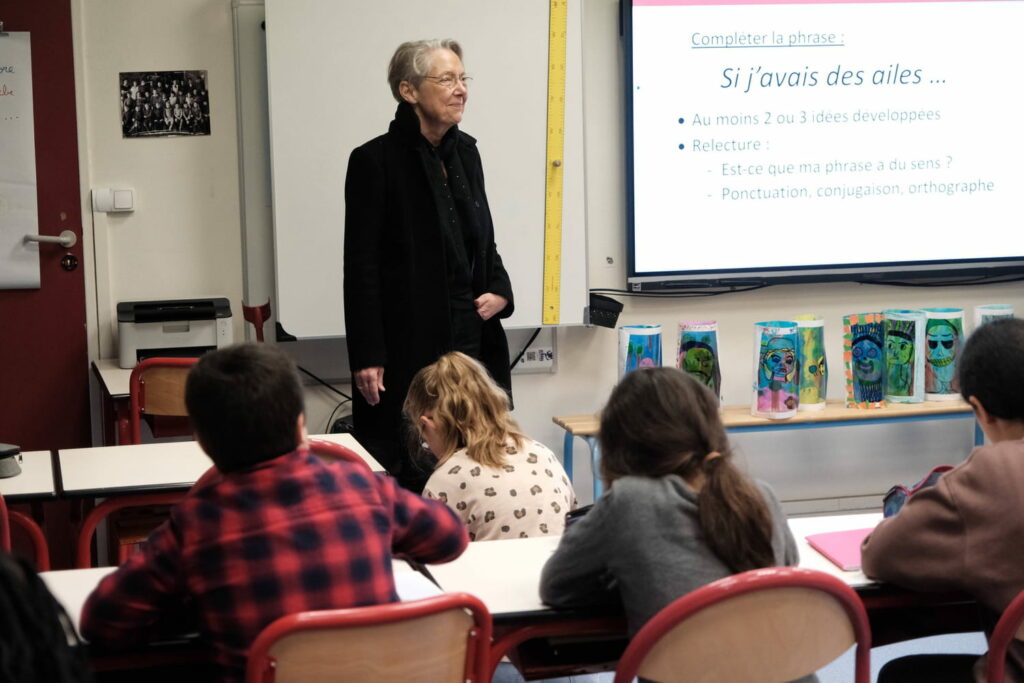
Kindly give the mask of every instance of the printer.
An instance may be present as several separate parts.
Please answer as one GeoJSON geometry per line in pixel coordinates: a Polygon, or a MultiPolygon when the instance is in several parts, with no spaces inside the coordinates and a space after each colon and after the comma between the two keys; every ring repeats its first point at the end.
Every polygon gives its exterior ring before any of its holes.
{"type": "Polygon", "coordinates": [[[133,368],[139,360],[152,357],[197,357],[207,351],[233,343],[230,305],[226,298],[180,300],[119,302],[117,308],[119,343],[119,366],[126,369],[133,368]]]}

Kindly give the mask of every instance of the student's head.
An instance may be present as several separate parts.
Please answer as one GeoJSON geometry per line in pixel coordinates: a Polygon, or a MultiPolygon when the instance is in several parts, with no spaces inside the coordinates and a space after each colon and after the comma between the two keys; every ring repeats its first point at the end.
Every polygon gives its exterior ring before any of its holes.
{"type": "Polygon", "coordinates": [[[498,386],[479,362],[460,352],[452,352],[441,357],[434,363],[420,370],[412,380],[404,404],[404,411],[410,421],[439,463],[461,448],[467,448],[468,455],[481,464],[497,467],[503,464],[507,442],[510,437],[520,444],[523,437],[510,414],[507,393],[498,386]]]}
{"type": "Polygon", "coordinates": [[[230,346],[205,354],[191,370],[187,379],[185,401],[198,441],[220,471],[228,472],[256,464],[290,452],[298,446],[303,422],[303,394],[294,363],[285,353],[273,345],[246,343],[230,346]]]}
{"type": "Polygon", "coordinates": [[[1024,319],[1002,319],[990,322],[977,328],[967,340],[960,356],[958,370],[960,391],[964,399],[970,402],[972,397],[981,404],[988,415],[1007,421],[1024,423],[1024,319]]]}
{"type": "Polygon", "coordinates": [[[87,666],[71,620],[30,565],[25,561],[10,554],[0,551],[0,681],[16,681],[20,683],[71,683],[90,680],[87,666]]]}
{"type": "Polygon", "coordinates": [[[698,513],[706,541],[718,557],[735,572],[773,565],[774,557],[771,542],[771,521],[766,502],[757,487],[732,464],[732,453],[719,413],[719,402],[715,394],[693,377],[676,368],[660,367],[631,371],[618,383],[600,415],[601,475],[612,488],[616,479],[627,476],[656,478],[676,474],[698,491],[698,513]]]}

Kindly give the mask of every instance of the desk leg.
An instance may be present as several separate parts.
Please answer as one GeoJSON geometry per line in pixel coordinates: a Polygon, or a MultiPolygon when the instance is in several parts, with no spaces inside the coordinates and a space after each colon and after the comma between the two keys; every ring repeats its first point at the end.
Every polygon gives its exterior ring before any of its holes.
{"type": "Polygon", "coordinates": [[[567,430],[564,437],[563,444],[563,467],[571,483],[573,480],[573,442],[574,436],[571,432],[567,430]]]}
{"type": "Polygon", "coordinates": [[[600,474],[600,447],[598,437],[593,435],[586,437],[591,453],[591,468],[593,480],[593,497],[595,502],[601,495],[603,490],[603,486],[600,474]]]}
{"type": "Polygon", "coordinates": [[[131,444],[129,413],[130,411],[130,402],[126,399],[124,400],[113,400],[115,411],[115,417],[117,436],[117,445],[131,444]]]}

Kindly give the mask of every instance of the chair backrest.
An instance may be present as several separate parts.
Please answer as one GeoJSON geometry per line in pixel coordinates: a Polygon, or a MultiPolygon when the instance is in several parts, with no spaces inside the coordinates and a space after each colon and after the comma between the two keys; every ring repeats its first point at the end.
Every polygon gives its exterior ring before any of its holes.
{"type": "Polygon", "coordinates": [[[486,676],[491,630],[490,614],[479,599],[466,593],[451,593],[421,600],[355,608],[306,612],[282,617],[266,627],[250,647],[245,683],[313,683],[355,680],[383,683],[413,681],[436,683],[484,682],[486,676]]]}
{"type": "Polygon", "coordinates": [[[36,567],[37,571],[49,571],[50,567],[49,549],[45,536],[36,522],[30,517],[22,513],[8,509],[2,495],[0,495],[0,550],[7,551],[12,550],[11,531],[11,525],[15,524],[21,527],[33,545],[36,567]]]}
{"type": "Polygon", "coordinates": [[[91,555],[93,535],[99,523],[115,511],[130,508],[160,505],[172,505],[178,503],[188,492],[181,491],[177,492],[163,492],[127,495],[108,499],[91,509],[82,524],[77,541],[76,552],[76,568],[87,568],[92,566],[91,555]]]}
{"type": "Polygon", "coordinates": [[[2,494],[0,495],[0,550],[7,551],[11,550],[10,525],[8,513],[2,494]]]}
{"type": "Polygon", "coordinates": [[[1024,640],[1024,590],[1014,598],[1003,612],[989,639],[989,648],[987,656],[987,680],[991,683],[997,682],[1002,683],[1005,679],[1005,666],[1008,648],[1013,640],[1024,640]]]}
{"type": "Polygon", "coordinates": [[[663,609],[638,631],[622,656],[616,670],[615,683],[629,682],[637,675],[667,683],[684,680],[691,683],[733,681],[773,683],[797,679],[821,668],[856,644],[855,682],[868,683],[870,675],[870,634],[866,610],[854,591],[840,580],[822,572],[790,567],[776,567],[749,571],[708,584],[680,598],[663,609]]]}
{"type": "Polygon", "coordinates": [[[130,439],[133,444],[141,443],[141,419],[144,415],[187,418],[187,412],[184,399],[186,378],[191,367],[197,362],[197,358],[148,358],[139,362],[131,373],[129,384],[130,410],[130,439]]]}

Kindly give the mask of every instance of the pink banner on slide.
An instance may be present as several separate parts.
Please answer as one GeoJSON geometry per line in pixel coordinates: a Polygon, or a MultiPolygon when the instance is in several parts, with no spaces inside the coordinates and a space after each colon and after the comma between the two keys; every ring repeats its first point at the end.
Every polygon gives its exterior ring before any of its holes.
{"type": "MultiPolygon", "coordinates": [[[[806,4],[876,4],[916,2],[920,3],[943,2],[960,2],[964,0],[633,0],[633,6],[689,6],[744,5],[806,4]]],[[[982,2],[993,0],[967,0],[971,1],[982,2]]],[[[995,0],[995,1],[1012,2],[1016,0],[995,0]]]]}

